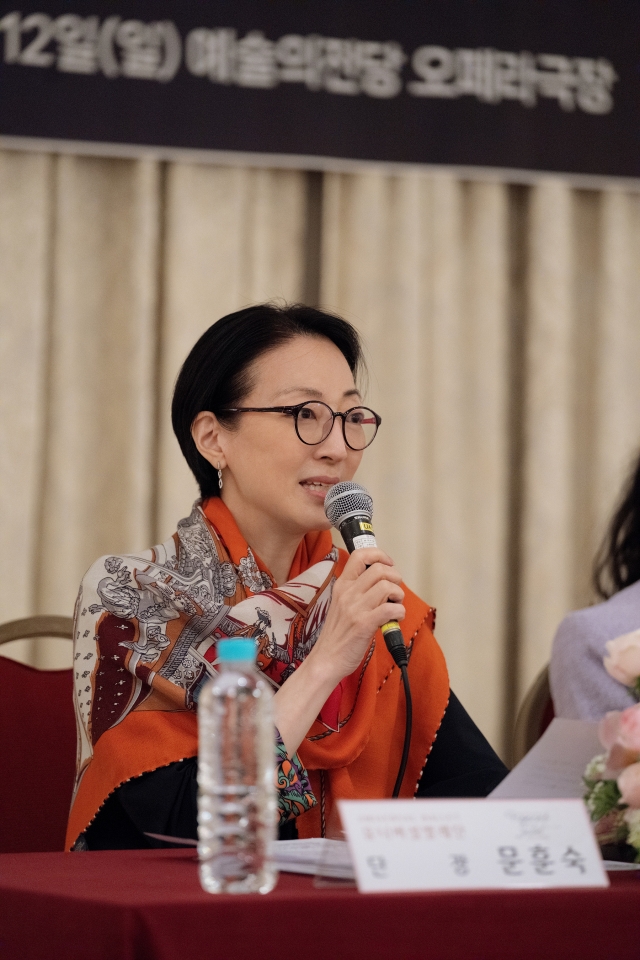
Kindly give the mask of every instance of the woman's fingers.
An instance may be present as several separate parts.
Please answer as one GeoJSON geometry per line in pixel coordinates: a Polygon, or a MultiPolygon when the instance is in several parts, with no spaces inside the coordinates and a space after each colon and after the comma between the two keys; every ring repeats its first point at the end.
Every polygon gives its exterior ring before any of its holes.
{"type": "Polygon", "coordinates": [[[404,591],[397,585],[387,580],[381,580],[370,588],[370,595],[376,607],[388,601],[397,604],[403,603],[404,595],[404,591]]]}
{"type": "Polygon", "coordinates": [[[387,566],[393,566],[393,561],[388,555],[378,548],[363,548],[354,551],[350,556],[341,575],[341,579],[354,580],[361,576],[367,568],[377,563],[383,564],[387,566]]]}
{"type": "Polygon", "coordinates": [[[378,624],[378,627],[392,620],[400,622],[406,617],[406,609],[402,604],[396,603],[388,603],[382,605],[378,609],[380,613],[384,618],[381,623],[378,624]]]}
{"type": "Polygon", "coordinates": [[[364,594],[354,598],[343,597],[342,610],[336,609],[344,639],[349,645],[354,642],[364,642],[370,640],[371,636],[381,625],[389,620],[402,620],[405,616],[405,609],[402,603],[403,592],[389,582],[382,581],[364,594]]]}
{"type": "Polygon", "coordinates": [[[369,640],[376,630],[384,624],[392,620],[400,621],[404,619],[406,615],[406,611],[403,605],[390,602],[385,602],[380,604],[370,611],[363,615],[357,626],[363,629],[357,631],[362,633],[362,641],[369,640]]]}
{"type": "Polygon", "coordinates": [[[404,591],[401,585],[401,578],[388,567],[378,564],[375,569],[371,568],[355,581],[337,582],[334,588],[334,602],[347,609],[360,609],[364,607],[371,609],[388,600],[398,603],[402,602],[404,598],[404,591]]]}
{"type": "Polygon", "coordinates": [[[402,577],[399,571],[392,567],[386,566],[380,563],[376,563],[362,574],[356,583],[356,589],[368,590],[372,588],[379,582],[383,581],[391,585],[396,588],[401,586],[402,581],[402,577]]]}
{"type": "Polygon", "coordinates": [[[362,567],[360,573],[354,577],[345,577],[346,569],[340,577],[336,585],[340,584],[343,590],[365,590],[369,589],[379,581],[384,579],[398,585],[402,583],[402,576],[395,566],[378,561],[375,562],[367,567],[362,567]]]}

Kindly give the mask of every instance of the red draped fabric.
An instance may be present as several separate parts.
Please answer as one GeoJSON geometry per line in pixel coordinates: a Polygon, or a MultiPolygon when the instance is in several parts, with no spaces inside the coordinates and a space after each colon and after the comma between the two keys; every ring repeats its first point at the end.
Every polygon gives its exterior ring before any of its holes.
{"type": "Polygon", "coordinates": [[[315,890],[312,878],[283,873],[275,890],[268,895],[211,896],[200,889],[193,850],[0,855],[0,956],[5,960],[215,960],[281,960],[295,956],[311,960],[515,960],[638,960],[637,918],[640,912],[640,883],[635,876],[613,874],[609,889],[362,895],[352,888],[332,887],[315,890]]]}

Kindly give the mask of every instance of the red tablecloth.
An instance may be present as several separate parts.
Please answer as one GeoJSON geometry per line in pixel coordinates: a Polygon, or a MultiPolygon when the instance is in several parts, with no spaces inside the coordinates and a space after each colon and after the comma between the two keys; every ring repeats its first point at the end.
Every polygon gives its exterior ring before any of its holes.
{"type": "Polygon", "coordinates": [[[312,878],[282,874],[276,889],[269,895],[211,896],[200,890],[193,850],[8,854],[0,856],[0,959],[5,960],[297,960],[502,960],[513,958],[520,960],[639,960],[640,881],[633,875],[613,875],[611,889],[545,891],[361,895],[354,888],[314,888],[312,878]]]}

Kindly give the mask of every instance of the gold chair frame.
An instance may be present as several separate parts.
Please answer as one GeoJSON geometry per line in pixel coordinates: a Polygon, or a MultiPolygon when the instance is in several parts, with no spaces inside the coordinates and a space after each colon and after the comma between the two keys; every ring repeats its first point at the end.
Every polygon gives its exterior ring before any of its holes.
{"type": "Polygon", "coordinates": [[[519,710],[515,726],[513,744],[513,765],[517,764],[535,744],[541,736],[541,727],[545,712],[551,699],[551,695],[549,679],[549,668],[547,664],[539,674],[529,690],[519,710]]]}
{"type": "Polygon", "coordinates": [[[73,618],[55,615],[39,615],[10,621],[0,625],[0,645],[15,640],[42,637],[50,637],[73,640],[73,618]]]}

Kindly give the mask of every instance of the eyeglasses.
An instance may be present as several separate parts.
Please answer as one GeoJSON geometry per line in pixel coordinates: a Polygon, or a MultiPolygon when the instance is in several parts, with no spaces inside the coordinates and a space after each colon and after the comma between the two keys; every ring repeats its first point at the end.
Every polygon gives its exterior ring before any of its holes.
{"type": "Polygon", "coordinates": [[[297,436],[306,445],[318,445],[328,438],[332,430],[336,418],[341,418],[344,441],[349,448],[355,451],[361,451],[371,444],[381,423],[381,417],[369,408],[360,406],[351,408],[344,412],[335,412],[326,403],[319,401],[309,401],[291,406],[283,406],[252,408],[230,408],[219,412],[224,413],[263,412],[273,412],[282,413],[293,417],[297,436]]]}

